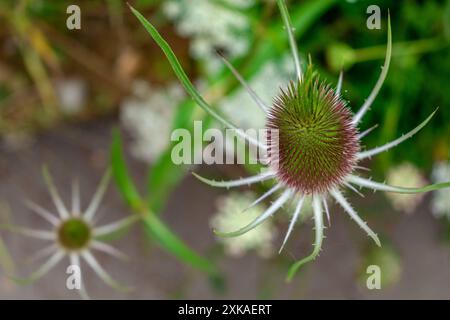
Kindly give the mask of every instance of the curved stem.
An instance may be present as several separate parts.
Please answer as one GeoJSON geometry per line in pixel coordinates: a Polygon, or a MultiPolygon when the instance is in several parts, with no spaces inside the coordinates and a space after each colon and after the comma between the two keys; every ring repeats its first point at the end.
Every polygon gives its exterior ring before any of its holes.
{"type": "Polygon", "coordinates": [[[301,260],[295,263],[290,267],[286,280],[290,282],[297,272],[301,266],[315,259],[319,254],[321,249],[323,238],[323,231],[324,227],[323,222],[323,214],[321,206],[321,200],[319,196],[313,196],[313,207],[315,226],[315,239],[313,252],[308,256],[301,260]]]}

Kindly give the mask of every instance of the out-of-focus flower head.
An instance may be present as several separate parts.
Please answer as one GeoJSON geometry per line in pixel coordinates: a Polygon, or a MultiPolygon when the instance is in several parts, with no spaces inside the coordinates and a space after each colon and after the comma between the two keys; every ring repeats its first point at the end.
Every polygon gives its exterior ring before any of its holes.
{"type": "Polygon", "coordinates": [[[70,78],[66,79],[61,79],[56,82],[56,89],[61,109],[64,113],[69,115],[79,113],[83,108],[86,102],[87,89],[86,84],[82,79],[78,78],[70,78]]]}
{"type": "Polygon", "coordinates": [[[120,117],[123,125],[130,133],[134,139],[132,143],[131,152],[136,158],[146,162],[151,162],[157,158],[167,147],[170,141],[170,137],[172,122],[177,104],[181,101],[183,94],[181,87],[177,84],[172,84],[165,88],[152,88],[148,82],[139,80],[134,83],[132,88],[133,94],[124,100],[121,107],[121,113],[120,117]]]}
{"type": "MultiPolygon", "coordinates": [[[[100,264],[94,254],[99,251],[119,259],[126,259],[125,255],[114,247],[104,242],[105,238],[131,225],[139,219],[138,215],[129,216],[105,225],[97,226],[94,219],[107,188],[110,177],[109,171],[105,174],[85,211],[81,209],[80,192],[78,183],[73,183],[72,196],[72,204],[70,210],[64,203],[48,171],[44,168],[44,177],[51,197],[56,209],[56,214],[31,201],[26,201],[29,209],[44,219],[52,226],[50,230],[43,230],[11,225],[0,225],[1,228],[24,235],[35,240],[42,240],[48,244],[36,252],[31,259],[32,261],[46,259],[44,263],[26,279],[15,279],[20,283],[31,283],[41,278],[47,274],[67,256],[71,266],[81,267],[81,260],[85,263],[109,286],[117,290],[129,290],[114,280],[100,264]]],[[[84,299],[89,299],[83,280],[80,278],[80,286],[77,291],[84,299]]]]}
{"type": "MultiPolygon", "coordinates": [[[[423,187],[427,182],[420,170],[411,163],[405,162],[389,170],[387,176],[387,183],[397,186],[412,187],[423,187]]],[[[386,197],[390,200],[393,206],[396,210],[403,211],[407,213],[412,213],[422,200],[425,194],[423,193],[410,194],[390,193],[385,193],[386,197]]]]}
{"type": "MultiPolygon", "coordinates": [[[[265,211],[266,207],[261,203],[249,208],[256,199],[255,195],[249,191],[244,193],[231,193],[220,198],[217,202],[218,211],[212,218],[210,222],[211,226],[215,229],[222,230],[233,230],[243,224],[249,223],[265,211]]],[[[238,238],[227,238],[219,237],[218,239],[224,246],[226,253],[232,256],[240,256],[249,251],[254,250],[262,257],[270,257],[274,252],[273,242],[275,233],[275,229],[271,221],[258,227],[238,238]]]]}
{"type": "MultiPolygon", "coordinates": [[[[434,193],[431,204],[432,213],[437,217],[447,216],[450,221],[450,189],[442,189],[440,190],[434,191],[434,193]]],[[[437,183],[441,183],[450,180],[450,162],[439,162],[434,165],[432,173],[432,178],[433,182],[437,183]]]]}
{"type": "Polygon", "coordinates": [[[358,269],[358,279],[361,284],[366,285],[368,278],[368,268],[373,267],[379,267],[381,273],[380,284],[382,289],[394,285],[400,281],[403,269],[401,257],[396,249],[384,238],[383,247],[379,247],[367,246],[362,255],[361,263],[358,269]]]}

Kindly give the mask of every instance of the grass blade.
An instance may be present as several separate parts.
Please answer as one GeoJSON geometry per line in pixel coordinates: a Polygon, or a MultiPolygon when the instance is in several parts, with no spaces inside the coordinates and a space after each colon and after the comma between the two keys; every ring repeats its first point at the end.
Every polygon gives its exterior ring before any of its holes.
{"type": "Polygon", "coordinates": [[[123,198],[133,210],[137,211],[141,211],[143,202],[139,193],[132,180],[128,173],[127,167],[123,155],[123,151],[121,138],[118,130],[114,130],[111,148],[111,160],[112,172],[117,185],[121,194],[123,198]]]}
{"type": "Polygon", "coordinates": [[[163,38],[152,24],[146,20],[146,18],[140,14],[137,10],[130,6],[130,8],[133,13],[158,45],[166,56],[176,75],[188,93],[192,98],[202,109],[213,117],[218,121],[224,125],[229,128],[237,129],[235,126],[221,116],[215,111],[211,107],[203,98],[191,82],[180,64],[176,56],[173,51],[169,45],[163,38]]]}

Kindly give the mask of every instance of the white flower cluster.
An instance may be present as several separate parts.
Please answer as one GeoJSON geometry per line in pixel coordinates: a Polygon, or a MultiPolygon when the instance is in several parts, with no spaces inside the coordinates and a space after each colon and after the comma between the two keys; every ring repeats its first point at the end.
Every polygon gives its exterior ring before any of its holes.
{"type": "Polygon", "coordinates": [[[57,81],[55,85],[57,94],[59,101],[61,110],[66,114],[71,115],[79,113],[83,108],[85,106],[87,94],[87,88],[86,84],[84,80],[80,78],[69,78],[67,79],[61,79],[57,81]]]}
{"type": "MultiPolygon", "coordinates": [[[[210,222],[212,227],[220,231],[234,231],[251,222],[265,211],[265,205],[260,203],[246,210],[245,209],[257,199],[252,192],[240,193],[235,192],[220,198],[217,203],[218,211],[212,218],[210,222]]],[[[274,252],[273,242],[275,233],[275,229],[272,223],[269,221],[238,237],[232,238],[225,238],[221,237],[217,238],[223,243],[227,254],[234,256],[240,256],[250,250],[254,250],[262,257],[270,257],[274,252]]]]}
{"type": "MultiPolygon", "coordinates": [[[[271,105],[274,97],[278,94],[283,86],[296,76],[292,73],[293,67],[293,62],[290,56],[286,55],[277,61],[270,61],[263,65],[259,72],[248,82],[250,86],[267,105],[271,105]]],[[[224,115],[234,124],[239,128],[246,129],[260,129],[265,128],[266,116],[258,107],[245,88],[241,87],[232,94],[224,98],[219,104],[219,108],[224,115]]],[[[232,138],[225,140],[225,148],[226,152],[234,152],[235,145],[234,140],[232,138]]]]}
{"type": "Polygon", "coordinates": [[[237,57],[247,52],[249,48],[249,42],[250,22],[247,16],[243,12],[243,10],[250,7],[254,4],[254,0],[224,0],[220,1],[202,0],[168,0],[163,3],[163,11],[168,18],[176,22],[176,30],[181,35],[191,38],[191,43],[190,50],[193,57],[205,60],[208,70],[214,70],[221,63],[214,54],[215,49],[225,49],[230,57],[237,57]]]}
{"type": "MultiPolygon", "coordinates": [[[[260,97],[267,105],[271,105],[273,101],[273,97],[277,96],[280,92],[280,88],[284,87],[290,80],[295,78],[292,58],[288,54],[277,61],[270,61],[263,65],[259,72],[248,82],[250,86],[260,97]]],[[[245,129],[258,129],[264,127],[266,119],[264,114],[255,103],[249,95],[245,88],[241,87],[238,91],[224,99],[220,105],[220,109],[224,115],[240,128],[245,129]]]]}
{"type": "MultiPolygon", "coordinates": [[[[447,216],[450,221],[450,189],[442,189],[440,190],[434,191],[434,193],[431,204],[432,213],[437,217],[447,216]]],[[[441,183],[445,182],[450,181],[450,162],[439,162],[434,165],[432,173],[432,178],[434,183],[441,183]]]]}
{"type": "Polygon", "coordinates": [[[138,80],[133,84],[132,95],[124,100],[121,106],[121,112],[120,116],[122,124],[130,133],[134,140],[131,149],[132,154],[138,159],[148,162],[154,161],[169,145],[171,129],[176,106],[182,100],[184,93],[181,87],[177,84],[170,85],[166,88],[152,88],[148,82],[138,80]]]}
{"type": "MultiPolygon", "coordinates": [[[[426,181],[419,169],[411,163],[404,163],[400,165],[390,169],[387,176],[387,183],[394,186],[411,187],[423,187],[426,183],[426,181]]],[[[393,206],[396,210],[403,211],[407,213],[412,213],[422,200],[425,194],[426,193],[409,194],[393,193],[389,192],[385,195],[391,202],[393,206]]]]}

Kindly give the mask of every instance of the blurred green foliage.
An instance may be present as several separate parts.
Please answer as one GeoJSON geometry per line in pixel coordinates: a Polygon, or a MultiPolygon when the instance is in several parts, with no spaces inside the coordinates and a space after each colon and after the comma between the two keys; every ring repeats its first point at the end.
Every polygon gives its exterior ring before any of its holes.
{"type": "Polygon", "coordinates": [[[369,4],[379,4],[385,22],[388,7],[391,11],[394,46],[392,63],[387,80],[372,108],[363,121],[362,125],[365,129],[376,123],[381,126],[364,140],[368,147],[378,145],[393,139],[410,130],[436,108],[440,107],[436,117],[428,126],[411,140],[376,158],[377,168],[385,170],[391,165],[407,160],[413,162],[424,169],[429,169],[434,161],[447,159],[449,154],[450,130],[450,93],[443,88],[450,77],[450,39],[447,32],[450,21],[450,1],[410,1],[406,3],[398,1],[358,1],[354,3],[340,2],[336,8],[339,12],[333,14],[324,26],[314,34],[308,34],[308,39],[318,47],[316,56],[320,56],[320,51],[325,52],[327,71],[336,72],[336,62],[341,54],[350,58],[346,65],[347,70],[344,85],[346,97],[350,102],[352,109],[356,110],[370,91],[379,74],[384,49],[377,46],[385,43],[385,26],[380,30],[370,30],[364,27],[367,15],[362,14],[369,4]],[[323,43],[329,44],[324,48],[323,43]]]}

